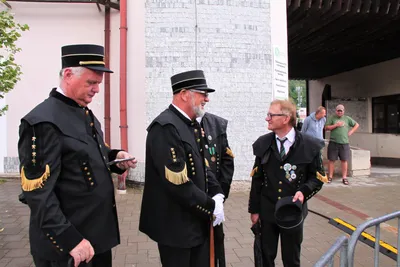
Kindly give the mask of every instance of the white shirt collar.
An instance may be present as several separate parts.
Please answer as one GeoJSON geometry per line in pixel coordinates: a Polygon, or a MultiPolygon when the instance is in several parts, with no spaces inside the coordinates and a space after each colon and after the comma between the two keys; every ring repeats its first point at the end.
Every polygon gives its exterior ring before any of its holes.
{"type": "MultiPolygon", "coordinates": [[[[282,138],[282,139],[286,137],[288,141],[292,144],[294,143],[296,134],[295,131],[295,130],[293,127],[287,134],[287,135],[282,138]]],[[[279,138],[276,134],[276,138],[279,139],[279,138]]]]}
{"type": "Polygon", "coordinates": [[[57,87],[56,91],[65,96],[65,94],[61,88],[62,87],[57,87]]]}
{"type": "Polygon", "coordinates": [[[200,117],[197,117],[196,119],[199,124],[201,124],[202,119],[204,115],[200,117]]]}
{"type": "Polygon", "coordinates": [[[180,113],[184,115],[187,119],[192,120],[185,112],[178,107],[176,105],[172,104],[180,113]]]}

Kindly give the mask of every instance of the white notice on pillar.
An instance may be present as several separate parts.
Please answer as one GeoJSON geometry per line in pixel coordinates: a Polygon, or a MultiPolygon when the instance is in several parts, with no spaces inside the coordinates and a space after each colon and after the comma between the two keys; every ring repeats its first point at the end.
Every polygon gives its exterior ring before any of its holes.
{"type": "Polygon", "coordinates": [[[278,46],[273,46],[273,95],[274,99],[288,99],[288,67],[287,63],[288,61],[286,51],[278,46]]]}

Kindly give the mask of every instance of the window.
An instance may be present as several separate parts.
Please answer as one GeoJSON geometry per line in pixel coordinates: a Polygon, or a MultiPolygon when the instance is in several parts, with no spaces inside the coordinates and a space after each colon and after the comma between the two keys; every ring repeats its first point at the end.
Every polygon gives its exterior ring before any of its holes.
{"type": "Polygon", "coordinates": [[[373,112],[373,133],[389,133],[396,134],[400,133],[400,95],[392,95],[388,96],[372,98],[373,112]]]}

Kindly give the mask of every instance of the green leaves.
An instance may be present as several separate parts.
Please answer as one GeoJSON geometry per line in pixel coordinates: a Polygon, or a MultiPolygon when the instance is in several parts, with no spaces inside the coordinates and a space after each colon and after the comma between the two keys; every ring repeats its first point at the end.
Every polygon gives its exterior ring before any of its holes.
{"type": "Polygon", "coordinates": [[[289,83],[289,96],[294,102],[298,108],[307,106],[306,91],[306,81],[304,80],[290,80],[289,83]]]}
{"type": "MultiPolygon", "coordinates": [[[[4,94],[12,90],[20,79],[20,75],[22,74],[21,68],[22,67],[15,62],[15,55],[22,50],[17,46],[17,40],[21,37],[21,33],[29,29],[28,25],[16,23],[14,17],[9,10],[0,11],[0,99],[4,98],[4,94]]],[[[0,107],[0,116],[4,115],[8,107],[6,106],[4,107],[0,107]]],[[[5,1],[4,0],[0,0],[0,4],[5,1]]]]}

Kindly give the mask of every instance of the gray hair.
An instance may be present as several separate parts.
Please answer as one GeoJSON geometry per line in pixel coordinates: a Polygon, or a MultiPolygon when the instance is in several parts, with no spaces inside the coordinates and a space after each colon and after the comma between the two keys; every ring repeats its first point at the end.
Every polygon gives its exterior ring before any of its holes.
{"type": "Polygon", "coordinates": [[[59,75],[60,81],[64,80],[63,79],[63,76],[64,72],[66,69],[70,69],[74,75],[78,76],[79,77],[85,69],[86,68],[82,67],[78,66],[80,67],[72,67],[64,68],[60,70],[59,75]]]}

